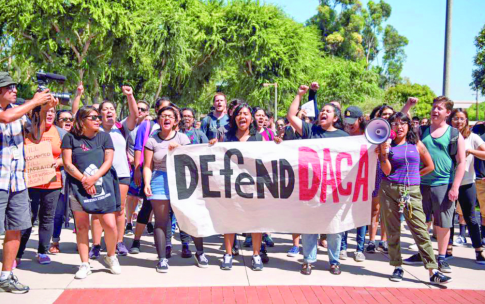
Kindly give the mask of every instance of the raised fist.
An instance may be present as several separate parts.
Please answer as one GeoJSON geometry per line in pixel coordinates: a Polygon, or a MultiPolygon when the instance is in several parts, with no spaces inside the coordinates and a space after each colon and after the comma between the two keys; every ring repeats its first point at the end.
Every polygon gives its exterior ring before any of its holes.
{"type": "Polygon", "coordinates": [[[305,95],[309,89],[309,87],[305,85],[301,85],[298,90],[298,93],[297,94],[301,96],[305,95]]]}
{"type": "Polygon", "coordinates": [[[312,82],[310,88],[311,90],[316,91],[319,89],[319,85],[318,82],[312,82]]]}
{"type": "Polygon", "coordinates": [[[129,86],[122,86],[122,91],[125,96],[133,95],[133,89],[129,86]]]}
{"type": "Polygon", "coordinates": [[[76,91],[76,95],[81,96],[84,92],[84,87],[82,82],[80,82],[78,86],[76,91]]]}
{"type": "Polygon", "coordinates": [[[411,106],[415,106],[417,104],[418,100],[418,98],[413,97],[409,97],[407,101],[407,103],[411,105],[411,106]]]}

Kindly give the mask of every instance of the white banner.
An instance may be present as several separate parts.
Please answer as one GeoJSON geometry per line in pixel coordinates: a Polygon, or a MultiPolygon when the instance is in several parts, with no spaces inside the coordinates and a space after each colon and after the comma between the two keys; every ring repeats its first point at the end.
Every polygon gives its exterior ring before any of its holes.
{"type": "Polygon", "coordinates": [[[272,142],[218,143],[213,146],[197,145],[180,147],[169,153],[167,160],[167,167],[171,205],[182,230],[193,236],[200,237],[228,233],[257,232],[318,233],[337,233],[370,224],[372,192],[375,186],[376,165],[377,159],[374,146],[368,143],[364,136],[288,141],[278,144],[272,142]]]}

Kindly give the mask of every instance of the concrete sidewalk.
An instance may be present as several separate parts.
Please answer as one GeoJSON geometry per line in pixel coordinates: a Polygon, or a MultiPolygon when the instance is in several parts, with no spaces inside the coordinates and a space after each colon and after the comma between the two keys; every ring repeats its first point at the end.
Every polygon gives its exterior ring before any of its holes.
{"type": "MultiPolygon", "coordinates": [[[[342,274],[338,277],[328,273],[329,265],[325,248],[319,247],[318,260],[310,276],[300,275],[302,255],[292,259],[286,255],[291,246],[291,235],[276,233],[272,235],[277,246],[268,249],[270,260],[262,272],[255,272],[250,269],[252,252],[251,248],[242,248],[240,256],[235,257],[232,271],[223,271],[218,268],[223,255],[222,245],[223,239],[220,235],[205,239],[205,251],[210,263],[209,268],[203,269],[196,267],[194,258],[184,259],[180,258],[181,248],[177,232],[172,257],[169,261],[170,266],[169,273],[163,275],[155,271],[156,255],[152,236],[144,235],[142,239],[142,253],[119,258],[123,273],[118,276],[110,274],[101,260],[92,261],[93,274],[83,280],[75,280],[74,275],[81,260],[76,251],[75,236],[70,229],[64,229],[61,235],[61,253],[51,257],[52,263],[48,265],[41,265],[36,262],[35,256],[37,245],[37,233],[33,233],[21,265],[15,272],[21,282],[30,286],[31,291],[24,295],[0,294],[0,303],[21,303],[52,304],[66,289],[121,288],[194,287],[235,286],[286,286],[290,285],[368,287],[390,287],[438,289],[428,283],[428,272],[421,266],[404,266],[405,274],[403,282],[395,284],[388,279],[394,268],[389,265],[387,255],[380,253],[366,255],[367,261],[358,263],[353,260],[353,252],[355,248],[355,233],[349,233],[349,258],[341,263],[342,274]]],[[[466,289],[485,290],[485,267],[475,263],[475,255],[472,247],[454,247],[454,259],[449,261],[453,271],[451,275],[454,281],[446,287],[452,289],[466,289]]],[[[403,259],[414,253],[407,248],[412,242],[409,231],[405,230],[402,237],[403,259]]],[[[125,244],[131,247],[132,237],[125,237],[125,244]]],[[[238,237],[241,244],[244,238],[238,237]]],[[[191,245],[193,252],[195,248],[191,245]]]]}

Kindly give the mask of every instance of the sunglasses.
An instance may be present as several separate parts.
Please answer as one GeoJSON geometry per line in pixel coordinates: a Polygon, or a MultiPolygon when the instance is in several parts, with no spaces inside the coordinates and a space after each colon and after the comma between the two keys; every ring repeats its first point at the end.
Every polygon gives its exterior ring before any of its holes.
{"type": "Polygon", "coordinates": [[[100,115],[92,115],[85,117],[89,119],[92,121],[101,120],[102,118],[102,116],[100,115]]]}
{"type": "Polygon", "coordinates": [[[17,85],[15,84],[11,84],[7,86],[6,87],[8,91],[12,91],[16,89],[17,87],[17,85]]]}
{"type": "Polygon", "coordinates": [[[145,112],[149,110],[147,108],[139,107],[138,106],[138,110],[142,112],[145,112]]]}
{"type": "Polygon", "coordinates": [[[62,122],[71,122],[75,119],[71,118],[60,118],[59,121],[62,122]]]}

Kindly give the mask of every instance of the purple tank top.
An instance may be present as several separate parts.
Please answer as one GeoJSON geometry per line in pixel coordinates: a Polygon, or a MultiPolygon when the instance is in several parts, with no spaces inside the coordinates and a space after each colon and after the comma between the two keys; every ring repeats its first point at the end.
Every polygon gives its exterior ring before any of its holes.
{"type": "Polygon", "coordinates": [[[389,157],[388,157],[392,167],[391,172],[388,176],[383,175],[383,180],[393,183],[412,186],[420,185],[421,180],[419,175],[420,167],[420,157],[416,145],[408,144],[404,144],[399,146],[394,146],[390,148],[390,153],[389,157]]]}

